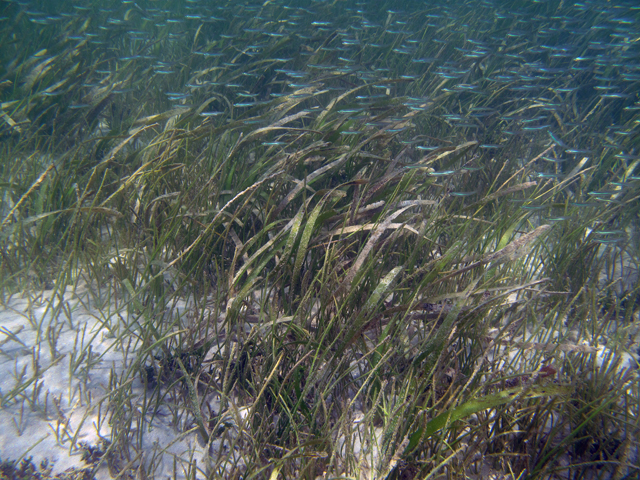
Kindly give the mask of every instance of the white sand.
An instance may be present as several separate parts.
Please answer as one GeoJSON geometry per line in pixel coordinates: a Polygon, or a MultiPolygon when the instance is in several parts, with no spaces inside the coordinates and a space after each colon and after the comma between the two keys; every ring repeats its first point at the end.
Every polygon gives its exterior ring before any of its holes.
{"type": "MultiPolygon", "coordinates": [[[[110,374],[121,375],[135,357],[130,352],[126,359],[122,348],[114,344],[114,332],[123,327],[124,312],[113,311],[105,318],[96,307],[83,305],[77,297],[65,293],[64,308],[54,315],[49,305],[56,305],[60,301],[48,302],[49,291],[35,300],[14,295],[0,311],[0,389],[3,401],[0,411],[0,458],[4,461],[33,457],[33,463],[39,465],[45,458],[53,468],[53,475],[71,468],[84,468],[79,447],[82,442],[92,446],[100,445],[100,437],[110,439],[108,403],[106,399],[110,389],[110,374]],[[69,372],[72,364],[76,366],[74,372],[69,372]],[[34,375],[36,367],[41,374],[34,375]]],[[[151,430],[143,429],[144,435],[140,443],[146,464],[153,464],[155,478],[173,476],[175,458],[179,477],[184,476],[181,466],[195,459],[200,467],[204,467],[204,449],[197,443],[195,433],[182,434],[171,424],[173,418],[167,408],[161,406],[151,420],[151,430]]],[[[141,383],[139,374],[134,374],[132,388],[134,405],[142,403],[141,399],[145,389],[141,383]]],[[[97,473],[97,478],[110,478],[106,461],[97,473]]]]}

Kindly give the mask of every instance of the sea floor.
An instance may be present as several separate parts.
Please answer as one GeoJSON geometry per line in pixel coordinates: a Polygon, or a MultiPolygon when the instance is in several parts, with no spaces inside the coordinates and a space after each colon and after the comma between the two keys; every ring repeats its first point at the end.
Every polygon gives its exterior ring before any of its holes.
{"type": "MultiPolygon", "coordinates": [[[[119,344],[114,340],[125,329],[135,328],[124,307],[118,308],[111,304],[96,305],[86,285],[79,285],[73,293],[56,294],[52,291],[31,294],[13,295],[0,310],[0,392],[4,401],[0,412],[0,451],[4,461],[30,458],[33,465],[47,465],[51,476],[94,467],[112,440],[112,424],[116,415],[109,407],[109,395],[113,394],[114,386],[129,383],[130,406],[140,412],[129,428],[136,431],[128,457],[134,466],[142,464],[157,478],[188,478],[192,473],[190,469],[197,465],[196,478],[204,478],[207,467],[207,452],[215,456],[228,447],[221,439],[206,447],[198,437],[193,424],[172,409],[170,398],[166,397],[166,404],[159,403],[153,408],[145,407],[151,386],[135,371],[137,343],[119,344]]],[[[566,339],[566,332],[555,332],[539,328],[503,347],[504,363],[513,368],[513,357],[526,358],[526,350],[545,348],[561,337],[566,339]]],[[[613,349],[612,342],[601,336],[601,343],[593,345],[576,337],[573,343],[560,345],[563,350],[597,354],[598,362],[611,361],[611,355],[620,355],[619,369],[635,368],[638,358],[622,349],[613,349]]],[[[376,478],[375,467],[378,438],[362,438],[355,443],[369,452],[361,465],[370,478],[376,478]]],[[[631,345],[640,341],[640,321],[636,318],[632,325],[622,326],[631,345]]],[[[95,473],[97,479],[111,479],[110,470],[121,466],[103,460],[95,473]]],[[[477,478],[509,478],[482,462],[477,478]]],[[[229,422],[238,425],[246,418],[246,408],[235,406],[236,419],[229,422]]],[[[177,315],[185,315],[189,308],[183,301],[173,307],[177,315]]],[[[210,407],[217,411],[216,397],[206,399],[210,407]]],[[[358,412],[354,412],[354,433],[357,429],[358,412]]],[[[507,302],[518,301],[513,295],[507,302]]],[[[243,460],[234,458],[235,465],[243,460]]]]}
{"type": "MultiPolygon", "coordinates": [[[[127,327],[126,313],[113,307],[100,309],[90,303],[80,287],[75,294],[67,293],[51,302],[51,292],[46,291],[36,297],[29,295],[14,295],[0,311],[1,338],[0,355],[0,388],[4,401],[0,413],[0,450],[3,460],[18,460],[31,457],[33,465],[41,465],[45,460],[52,469],[50,475],[88,467],[83,457],[92,456],[95,461],[111,439],[111,420],[114,413],[108,409],[108,399],[118,378],[135,366],[134,344],[132,351],[114,342],[114,332],[127,327]]],[[[205,448],[200,445],[194,432],[182,433],[173,423],[176,419],[166,406],[160,405],[153,414],[147,410],[143,428],[132,427],[138,430],[139,459],[132,451],[132,461],[152,465],[155,478],[184,477],[183,466],[196,460],[204,468],[205,448]]],[[[130,374],[132,405],[142,405],[146,388],[139,375],[130,374]]],[[[96,478],[110,478],[107,461],[96,472],[96,478]]]]}

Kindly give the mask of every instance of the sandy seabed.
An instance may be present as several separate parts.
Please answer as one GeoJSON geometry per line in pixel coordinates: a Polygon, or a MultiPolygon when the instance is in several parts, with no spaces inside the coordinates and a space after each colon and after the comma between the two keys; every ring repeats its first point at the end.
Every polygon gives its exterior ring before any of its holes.
{"type": "MultiPolygon", "coordinates": [[[[90,301],[86,285],[81,285],[72,293],[68,292],[61,296],[47,290],[37,295],[13,295],[0,310],[0,393],[3,397],[0,412],[0,460],[19,460],[31,457],[33,465],[40,465],[45,460],[51,468],[51,475],[88,467],[82,458],[83,452],[100,450],[111,437],[110,420],[113,414],[108,408],[108,400],[115,378],[124,376],[135,363],[136,344],[122,345],[114,340],[123,329],[132,327],[125,308],[116,308],[112,305],[97,306],[90,301]]],[[[134,465],[144,462],[147,471],[152,471],[155,478],[186,477],[187,466],[195,462],[203,470],[196,476],[204,478],[207,452],[194,431],[176,421],[169,408],[161,404],[148,419],[137,444],[132,448],[134,465]]],[[[128,372],[131,383],[132,405],[142,405],[147,386],[143,384],[140,374],[128,372]]],[[[625,352],[618,368],[633,368],[638,360],[625,352]]],[[[589,347],[597,353],[596,361],[601,362],[611,353],[605,346],[589,347]]],[[[97,479],[112,478],[106,461],[96,472],[97,479]]],[[[183,302],[174,306],[174,314],[185,314],[188,309],[183,302]]],[[[532,340],[536,336],[553,337],[553,332],[532,332],[532,340]]],[[[208,453],[214,454],[225,445],[215,442],[208,453]]]]}
{"type": "MultiPolygon", "coordinates": [[[[36,297],[14,295],[0,310],[0,393],[3,397],[0,412],[0,460],[7,461],[32,457],[32,463],[38,466],[46,459],[54,475],[72,468],[87,468],[82,459],[82,452],[103,445],[102,439],[109,440],[111,432],[108,398],[112,384],[111,376],[120,376],[131,365],[133,354],[116,345],[113,332],[124,326],[126,313],[114,309],[107,313],[88,303],[81,287],[74,294],[66,293],[62,299],[51,300],[52,291],[46,291],[36,297]],[[61,308],[54,307],[62,302],[61,308]]],[[[172,423],[173,416],[162,405],[153,417],[150,429],[145,427],[141,441],[143,462],[153,462],[156,478],[174,476],[174,465],[195,460],[203,466],[205,452],[194,433],[182,434],[172,423]]],[[[138,375],[131,375],[133,396],[143,396],[145,388],[138,375]]],[[[96,474],[96,478],[111,478],[105,461],[96,474]]],[[[133,405],[139,400],[132,398],[133,405]]]]}

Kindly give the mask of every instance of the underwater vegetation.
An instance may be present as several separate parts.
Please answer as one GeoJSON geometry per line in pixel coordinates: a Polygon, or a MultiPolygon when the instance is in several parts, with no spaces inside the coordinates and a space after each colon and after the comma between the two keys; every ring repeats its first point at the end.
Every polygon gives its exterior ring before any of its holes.
{"type": "MultiPolygon", "coordinates": [[[[0,7],[0,301],[7,312],[24,304],[26,325],[0,324],[0,353],[3,360],[0,407],[14,417],[0,436],[24,435],[28,411],[46,421],[59,446],[86,459],[83,478],[102,473],[121,478],[490,478],[638,478],[640,394],[637,372],[640,337],[638,263],[640,259],[640,7],[633,1],[316,1],[5,0],[0,7]],[[166,421],[175,445],[187,445],[180,453],[146,439],[166,421]],[[54,396],[49,375],[64,364],[66,390],[54,396]],[[95,418],[95,445],[80,442],[80,426],[95,418]],[[79,324],[72,313],[79,307],[92,319],[79,324]]],[[[3,471],[48,478],[28,457],[9,458],[0,450],[3,471]]]]}

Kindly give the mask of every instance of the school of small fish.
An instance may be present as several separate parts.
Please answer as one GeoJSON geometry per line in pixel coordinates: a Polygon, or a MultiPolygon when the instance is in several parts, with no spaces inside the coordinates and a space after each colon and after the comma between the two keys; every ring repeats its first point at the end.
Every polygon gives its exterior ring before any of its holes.
{"type": "MultiPolygon", "coordinates": [[[[0,13],[0,140],[32,139],[34,145],[54,151],[75,144],[126,135],[130,129],[178,116],[189,129],[225,126],[248,131],[267,125],[269,111],[286,111],[288,115],[300,114],[289,130],[261,139],[262,147],[275,151],[302,147],[298,129],[310,128],[313,122],[334,121],[338,127],[331,141],[353,144],[376,129],[398,144],[433,159],[461,141],[471,142],[466,165],[428,170],[427,175],[442,178],[475,171],[490,161],[524,163],[536,153],[547,152],[536,161],[532,182],[564,182],[576,176],[587,163],[602,172],[602,182],[584,197],[570,199],[573,212],[617,202],[640,187],[640,135],[640,3],[622,0],[561,1],[557,0],[425,2],[287,0],[235,1],[88,0],[84,1],[4,0],[0,13]]],[[[626,235],[621,230],[595,232],[598,243],[615,243],[626,235]]],[[[554,214],[545,206],[525,201],[519,208],[533,211],[544,210],[551,221],[561,221],[568,216],[554,214]]],[[[452,197],[473,197],[475,191],[450,191],[452,197]]],[[[439,165],[423,159],[405,168],[439,165]]]]}

